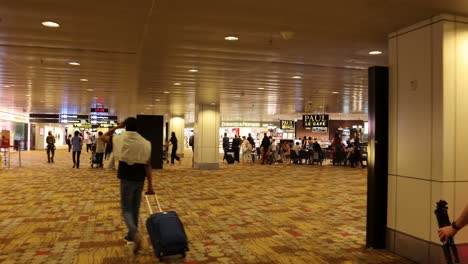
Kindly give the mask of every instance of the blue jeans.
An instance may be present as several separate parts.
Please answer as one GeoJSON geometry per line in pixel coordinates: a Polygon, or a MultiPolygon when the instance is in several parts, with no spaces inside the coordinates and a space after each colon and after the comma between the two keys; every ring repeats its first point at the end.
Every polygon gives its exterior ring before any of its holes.
{"type": "Polygon", "coordinates": [[[137,181],[129,181],[121,178],[120,182],[121,204],[122,213],[124,218],[125,223],[128,229],[127,240],[134,241],[138,229],[139,209],[140,209],[141,197],[144,185],[144,181],[139,182],[137,181]]]}

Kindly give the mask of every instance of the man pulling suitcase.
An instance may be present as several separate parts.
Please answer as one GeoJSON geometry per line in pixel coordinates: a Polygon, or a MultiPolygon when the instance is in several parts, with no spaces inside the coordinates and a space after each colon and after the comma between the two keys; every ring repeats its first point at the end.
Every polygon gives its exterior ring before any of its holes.
{"type": "Polygon", "coordinates": [[[123,217],[128,230],[126,238],[128,250],[135,255],[141,247],[141,238],[138,232],[139,212],[142,194],[145,178],[148,178],[148,188],[147,193],[154,194],[152,186],[151,165],[151,143],[137,133],[137,122],[136,118],[130,117],[116,127],[109,130],[101,139],[107,143],[110,143],[111,137],[114,150],[114,158],[119,161],[118,172],[118,177],[120,181],[121,208],[123,217]],[[113,135],[115,130],[120,128],[125,128],[127,132],[122,135],[113,135]]]}

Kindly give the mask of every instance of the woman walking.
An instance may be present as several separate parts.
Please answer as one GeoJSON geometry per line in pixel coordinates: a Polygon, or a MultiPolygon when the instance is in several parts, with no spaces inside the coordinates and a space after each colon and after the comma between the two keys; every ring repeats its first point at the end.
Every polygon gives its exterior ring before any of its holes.
{"type": "Polygon", "coordinates": [[[82,149],[83,140],[82,139],[79,135],[80,135],[79,131],[75,131],[74,136],[71,140],[73,153],[72,152],[73,164],[73,168],[79,168],[80,162],[80,157],[82,149]]]}
{"type": "Polygon", "coordinates": [[[170,141],[169,146],[172,145],[171,160],[171,164],[174,164],[174,159],[176,159],[180,164],[181,160],[179,156],[178,158],[176,151],[177,153],[177,147],[178,141],[174,132],[171,132],[171,137],[169,141],[170,141]]]}

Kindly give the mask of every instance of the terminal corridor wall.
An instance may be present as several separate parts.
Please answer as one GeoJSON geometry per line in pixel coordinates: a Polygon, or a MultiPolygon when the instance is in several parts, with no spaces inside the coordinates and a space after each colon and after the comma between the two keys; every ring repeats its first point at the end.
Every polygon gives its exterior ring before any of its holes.
{"type": "MultiPolygon", "coordinates": [[[[389,44],[390,91],[389,96],[389,165],[387,231],[387,247],[397,253],[420,263],[439,263],[442,257],[442,252],[437,234],[437,223],[434,213],[436,202],[441,199],[446,200],[449,206],[449,215],[452,221],[468,202],[468,163],[466,159],[468,155],[468,139],[466,135],[468,130],[468,53],[468,19],[454,16],[441,15],[391,34],[389,44]]],[[[468,229],[457,234],[456,242],[461,245],[462,255],[465,249],[463,245],[468,243],[468,229]]]]}

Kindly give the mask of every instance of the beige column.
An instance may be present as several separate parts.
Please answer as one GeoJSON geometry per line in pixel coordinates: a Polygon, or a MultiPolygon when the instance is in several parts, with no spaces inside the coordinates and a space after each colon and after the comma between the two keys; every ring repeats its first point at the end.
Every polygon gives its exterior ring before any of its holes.
{"type": "Polygon", "coordinates": [[[205,104],[201,104],[196,107],[194,133],[194,161],[193,168],[204,170],[212,170],[219,169],[219,127],[220,121],[219,106],[217,105],[205,104]]]}
{"type": "MultiPolygon", "coordinates": [[[[173,132],[175,132],[176,137],[178,140],[178,145],[177,152],[176,152],[179,157],[184,157],[185,140],[184,135],[185,124],[185,120],[183,116],[173,116],[170,118],[169,125],[169,132],[168,139],[170,139],[172,131],[173,132]]],[[[172,148],[168,149],[171,153],[172,149],[172,148]]]]}
{"type": "MultiPolygon", "coordinates": [[[[389,174],[387,223],[388,229],[388,249],[420,263],[440,263],[442,251],[437,233],[437,222],[434,212],[436,202],[442,199],[448,202],[450,220],[454,220],[468,202],[468,50],[468,18],[448,15],[441,15],[401,30],[390,35],[389,44],[390,89],[389,100],[389,174]]],[[[464,230],[455,237],[458,244],[468,243],[468,230],[464,230]]]]}

